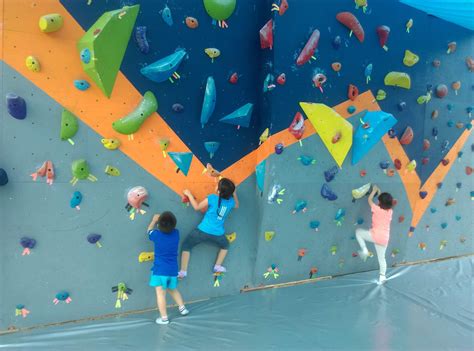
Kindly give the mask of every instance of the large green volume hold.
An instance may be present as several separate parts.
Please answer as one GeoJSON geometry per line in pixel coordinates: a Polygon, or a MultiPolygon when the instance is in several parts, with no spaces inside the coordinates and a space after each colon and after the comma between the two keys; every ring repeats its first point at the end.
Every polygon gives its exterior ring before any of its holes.
{"type": "Polygon", "coordinates": [[[121,9],[107,12],[102,15],[90,28],[77,44],[83,68],[85,72],[97,85],[108,98],[111,95],[129,40],[131,36],[139,9],[140,5],[126,6],[121,9]]]}
{"type": "Polygon", "coordinates": [[[150,115],[157,111],[158,105],[156,98],[151,91],[147,91],[144,95],[142,100],[135,110],[130,113],[122,118],[112,123],[113,129],[119,133],[126,135],[131,135],[139,130],[141,126],[150,115]]]}

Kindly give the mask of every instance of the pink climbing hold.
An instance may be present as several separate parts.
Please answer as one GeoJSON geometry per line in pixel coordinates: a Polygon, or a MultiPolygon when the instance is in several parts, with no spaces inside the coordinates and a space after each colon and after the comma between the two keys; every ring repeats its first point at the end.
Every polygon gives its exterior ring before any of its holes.
{"type": "Polygon", "coordinates": [[[268,48],[272,51],[273,43],[273,21],[271,18],[260,30],[260,40],[261,48],[264,49],[268,48]]]}
{"type": "Polygon", "coordinates": [[[364,30],[362,26],[358,20],[352,13],[348,12],[341,12],[337,14],[336,19],[341,23],[347,27],[351,31],[349,36],[351,36],[353,32],[354,34],[361,43],[364,41],[365,33],[364,35],[364,30]]]}
{"type": "Polygon", "coordinates": [[[437,97],[441,99],[447,96],[448,94],[448,90],[447,86],[443,84],[438,84],[440,85],[437,85],[435,90],[436,94],[437,97]]]}
{"type": "Polygon", "coordinates": [[[449,159],[442,159],[441,164],[442,162],[443,166],[447,166],[449,163],[450,162],[449,159]]]}
{"type": "Polygon", "coordinates": [[[378,27],[377,27],[376,31],[379,38],[379,42],[381,47],[386,51],[388,51],[388,47],[386,45],[390,33],[390,29],[388,26],[382,25],[378,27]]]}
{"type": "Polygon", "coordinates": [[[296,62],[298,66],[304,65],[307,62],[313,58],[314,60],[314,54],[318,46],[319,41],[320,37],[320,33],[319,30],[315,29],[306,43],[298,57],[296,62]]]}
{"type": "Polygon", "coordinates": [[[407,126],[399,141],[401,145],[408,145],[413,141],[414,135],[413,129],[409,126],[407,126]]]}
{"type": "Polygon", "coordinates": [[[430,147],[430,141],[428,139],[424,139],[423,142],[423,151],[425,151],[429,149],[430,147]]]}

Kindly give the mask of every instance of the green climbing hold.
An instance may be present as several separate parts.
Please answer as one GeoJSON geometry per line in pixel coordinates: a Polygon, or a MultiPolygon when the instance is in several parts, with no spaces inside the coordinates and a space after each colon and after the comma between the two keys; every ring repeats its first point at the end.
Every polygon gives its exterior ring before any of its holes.
{"type": "Polygon", "coordinates": [[[110,11],[105,13],[97,20],[77,43],[79,53],[90,52],[91,60],[81,60],[83,69],[102,91],[108,97],[110,97],[130,38],[133,30],[140,6],[136,5],[133,6],[125,6],[121,9],[110,11]]]}
{"type": "Polygon", "coordinates": [[[60,136],[61,140],[68,140],[71,145],[74,145],[74,141],[72,139],[76,134],[78,130],[79,126],[78,121],[76,116],[74,115],[69,111],[64,109],[62,112],[61,119],[61,123],[60,136]]]}
{"type": "Polygon", "coordinates": [[[236,0],[203,0],[204,6],[209,16],[215,20],[220,21],[225,20],[231,16],[235,9],[236,5],[236,0]]]}
{"type": "Polygon", "coordinates": [[[129,139],[133,140],[133,134],[138,131],[141,126],[150,115],[157,111],[158,105],[155,95],[151,91],[147,91],[143,97],[142,101],[140,103],[136,108],[136,109],[124,117],[112,123],[113,129],[119,133],[129,136],[129,139]]]}
{"type": "Polygon", "coordinates": [[[78,180],[85,180],[85,179],[89,180],[93,182],[97,181],[96,177],[90,173],[90,169],[88,164],[86,160],[82,159],[79,159],[72,162],[71,170],[73,175],[73,177],[70,182],[73,186],[77,183],[78,180]]]}

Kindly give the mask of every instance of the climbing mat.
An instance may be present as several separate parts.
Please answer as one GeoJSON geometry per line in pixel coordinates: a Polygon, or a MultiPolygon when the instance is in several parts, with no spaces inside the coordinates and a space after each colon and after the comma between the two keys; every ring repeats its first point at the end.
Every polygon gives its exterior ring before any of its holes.
{"type": "Polygon", "coordinates": [[[157,315],[156,311],[123,316],[112,319],[75,323],[33,330],[20,334],[7,335],[0,338],[0,349],[49,350],[144,350],[161,349],[184,350],[196,349],[217,350],[227,349],[272,350],[326,350],[330,349],[347,350],[447,350],[471,350],[474,346],[472,321],[474,314],[472,299],[472,268],[474,257],[451,259],[440,262],[394,268],[389,270],[387,282],[382,286],[375,284],[375,272],[365,272],[302,285],[255,291],[238,295],[198,302],[188,305],[191,314],[182,318],[176,310],[170,310],[171,323],[166,326],[158,326],[153,322],[157,315]]]}

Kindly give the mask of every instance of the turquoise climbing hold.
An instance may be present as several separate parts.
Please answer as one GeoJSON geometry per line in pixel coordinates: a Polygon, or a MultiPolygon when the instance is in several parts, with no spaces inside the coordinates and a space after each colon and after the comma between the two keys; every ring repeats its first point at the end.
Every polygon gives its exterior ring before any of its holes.
{"type": "Polygon", "coordinates": [[[173,161],[177,167],[176,173],[177,171],[177,174],[180,170],[185,176],[187,176],[190,168],[193,156],[194,155],[190,152],[168,152],[168,154],[173,161]]]}

